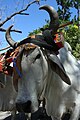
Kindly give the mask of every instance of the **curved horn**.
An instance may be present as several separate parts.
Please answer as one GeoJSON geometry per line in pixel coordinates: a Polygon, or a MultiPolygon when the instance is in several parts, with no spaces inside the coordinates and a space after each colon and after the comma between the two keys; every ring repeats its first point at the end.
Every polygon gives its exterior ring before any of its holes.
{"type": "Polygon", "coordinates": [[[5,37],[10,46],[14,48],[16,47],[17,42],[16,42],[11,38],[10,31],[13,26],[12,24],[6,31],[5,37]]]}
{"type": "Polygon", "coordinates": [[[39,8],[41,10],[42,9],[46,10],[49,14],[50,16],[50,20],[49,29],[52,29],[54,33],[55,32],[56,32],[59,26],[59,21],[58,14],[54,8],[50,6],[46,5],[42,6],[39,8]]]}

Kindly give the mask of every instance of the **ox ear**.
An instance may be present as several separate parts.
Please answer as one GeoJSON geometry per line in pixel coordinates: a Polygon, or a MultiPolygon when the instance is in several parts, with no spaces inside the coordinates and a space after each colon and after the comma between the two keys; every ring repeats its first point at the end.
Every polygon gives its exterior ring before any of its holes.
{"type": "Polygon", "coordinates": [[[64,82],[65,82],[69,85],[71,85],[71,82],[68,76],[67,75],[65,70],[59,59],[55,54],[52,54],[48,56],[49,58],[50,63],[52,70],[58,74],[64,82]]]}
{"type": "Polygon", "coordinates": [[[5,75],[2,73],[0,73],[0,88],[4,88],[6,83],[5,79],[5,75]]]}

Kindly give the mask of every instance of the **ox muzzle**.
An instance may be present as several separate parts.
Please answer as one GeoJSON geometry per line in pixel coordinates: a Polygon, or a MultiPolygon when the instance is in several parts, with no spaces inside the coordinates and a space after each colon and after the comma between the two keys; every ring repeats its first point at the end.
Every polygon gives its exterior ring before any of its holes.
{"type": "MultiPolygon", "coordinates": [[[[34,120],[52,120],[51,116],[48,116],[44,105],[43,106],[38,108],[38,110],[31,114],[31,118],[29,119],[34,120]]],[[[18,111],[24,113],[24,112],[27,113],[31,113],[31,101],[28,100],[26,103],[16,103],[16,107],[18,111]]]]}

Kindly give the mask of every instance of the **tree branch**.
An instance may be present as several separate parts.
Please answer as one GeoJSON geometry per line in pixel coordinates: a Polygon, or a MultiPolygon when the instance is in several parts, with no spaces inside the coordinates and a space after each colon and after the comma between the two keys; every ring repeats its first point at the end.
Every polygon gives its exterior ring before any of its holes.
{"type": "Polygon", "coordinates": [[[39,3],[39,0],[34,0],[34,1],[29,3],[25,8],[19,11],[14,13],[10,16],[5,19],[5,20],[0,23],[0,27],[4,24],[14,16],[18,14],[22,15],[22,14],[26,15],[23,13],[22,12],[26,11],[29,7],[31,5],[35,3],[39,3]]]}
{"type": "Polygon", "coordinates": [[[20,13],[20,15],[30,15],[27,13],[20,13]]]}
{"type": "MultiPolygon", "coordinates": [[[[22,31],[13,29],[12,31],[11,29],[11,32],[15,32],[22,33],[22,31]]],[[[2,28],[0,28],[1,33],[2,32],[6,32],[6,29],[2,28]]]]}

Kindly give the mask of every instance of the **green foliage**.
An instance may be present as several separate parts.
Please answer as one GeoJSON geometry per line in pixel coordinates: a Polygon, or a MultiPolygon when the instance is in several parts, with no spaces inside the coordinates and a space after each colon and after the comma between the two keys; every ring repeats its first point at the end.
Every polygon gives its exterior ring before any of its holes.
{"type": "Polygon", "coordinates": [[[69,42],[72,48],[72,54],[78,59],[80,59],[80,30],[79,30],[77,25],[70,25],[69,27],[65,28],[64,28],[63,32],[64,30],[64,36],[66,42],[67,40],[68,44],[69,42]]]}
{"type": "Polygon", "coordinates": [[[71,0],[72,6],[76,8],[77,10],[78,8],[79,3],[80,5],[80,0],[71,0]]]}
{"type": "Polygon", "coordinates": [[[69,20],[71,16],[70,7],[72,7],[72,3],[71,0],[56,0],[56,1],[58,5],[58,10],[59,18],[62,20],[69,20]]]}
{"type": "Polygon", "coordinates": [[[63,10],[61,10],[58,6],[58,11],[57,11],[59,15],[59,19],[62,20],[69,20],[71,16],[71,12],[68,10],[64,9],[64,13],[63,14],[63,10]]]}
{"type": "MultiPolygon", "coordinates": [[[[76,19],[79,19],[79,12],[80,0],[56,0],[58,6],[58,10],[59,18],[62,20],[70,20],[71,14],[72,14],[70,10],[71,7],[76,9],[78,14],[78,18],[76,19]]],[[[76,16],[77,17],[75,14],[74,18],[76,16]]]]}
{"type": "Polygon", "coordinates": [[[31,32],[30,31],[29,36],[34,35],[35,35],[41,32],[41,30],[39,29],[35,29],[37,30],[33,30],[33,32],[31,32]]]}

